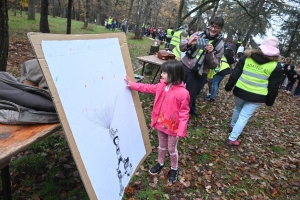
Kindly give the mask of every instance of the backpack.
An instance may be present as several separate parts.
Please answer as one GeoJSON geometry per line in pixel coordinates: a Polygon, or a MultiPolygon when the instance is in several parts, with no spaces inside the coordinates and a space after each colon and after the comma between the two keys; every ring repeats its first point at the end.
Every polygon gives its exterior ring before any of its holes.
{"type": "MultiPolygon", "coordinates": [[[[48,90],[39,88],[32,86],[28,85],[18,81],[15,77],[10,74],[6,72],[0,72],[0,123],[7,124],[25,124],[48,123],[55,123],[60,122],[53,102],[50,94],[48,90]]],[[[44,77],[37,74],[36,78],[37,77],[43,79],[44,77]]],[[[33,67],[39,67],[38,62],[34,61],[37,65],[33,67]]],[[[24,69],[21,71],[24,72],[24,69]]]]}
{"type": "Polygon", "coordinates": [[[227,46],[224,50],[224,56],[226,57],[227,61],[228,64],[231,65],[234,63],[235,63],[234,52],[230,46],[227,46]]]}

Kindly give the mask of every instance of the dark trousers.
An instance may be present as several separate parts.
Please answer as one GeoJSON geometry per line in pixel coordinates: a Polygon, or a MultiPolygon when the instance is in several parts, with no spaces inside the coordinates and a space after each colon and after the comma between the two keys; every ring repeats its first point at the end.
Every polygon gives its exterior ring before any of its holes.
{"type": "Polygon", "coordinates": [[[283,84],[286,77],[287,76],[282,74],[281,80],[281,84],[280,84],[279,88],[281,88],[283,84]]]}
{"type": "Polygon", "coordinates": [[[201,90],[202,90],[207,81],[207,74],[204,74],[201,76],[196,73],[192,72],[191,69],[185,66],[185,80],[186,88],[188,91],[190,95],[190,112],[192,113],[196,111],[196,107],[195,105],[197,97],[200,91],[201,90]]]}
{"type": "Polygon", "coordinates": [[[298,80],[298,83],[294,93],[294,95],[299,95],[300,93],[300,80],[298,80]]]}
{"type": "Polygon", "coordinates": [[[292,89],[294,85],[295,81],[289,81],[287,86],[286,89],[288,91],[292,91],[292,89]]]}

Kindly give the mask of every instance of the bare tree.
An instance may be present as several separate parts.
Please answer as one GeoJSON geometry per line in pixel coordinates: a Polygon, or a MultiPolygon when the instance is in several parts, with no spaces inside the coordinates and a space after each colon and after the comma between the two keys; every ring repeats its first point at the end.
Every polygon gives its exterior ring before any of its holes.
{"type": "Polygon", "coordinates": [[[31,20],[35,20],[35,0],[28,0],[28,18],[26,19],[31,20]]]}
{"type": "Polygon", "coordinates": [[[90,15],[90,0],[86,0],[86,6],[85,4],[86,8],[86,11],[84,23],[84,27],[87,28],[88,26],[90,15]]]}
{"type": "Polygon", "coordinates": [[[72,4],[73,0],[68,0],[68,4],[67,17],[67,27],[66,34],[71,34],[71,22],[72,8],[72,4]]]}
{"type": "Polygon", "coordinates": [[[7,62],[8,54],[9,39],[8,24],[8,17],[7,4],[7,0],[1,0],[0,3],[0,19],[1,17],[0,24],[0,36],[1,34],[0,41],[0,71],[6,71],[7,62]]]}
{"type": "Polygon", "coordinates": [[[39,32],[46,33],[50,33],[50,31],[48,21],[48,2],[49,4],[48,0],[41,0],[41,10],[40,21],[39,32]]]}

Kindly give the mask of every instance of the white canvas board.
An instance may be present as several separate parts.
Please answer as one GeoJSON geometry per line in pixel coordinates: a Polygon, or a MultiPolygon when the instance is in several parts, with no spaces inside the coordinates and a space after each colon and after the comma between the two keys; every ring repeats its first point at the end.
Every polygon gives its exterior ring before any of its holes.
{"type": "Polygon", "coordinates": [[[139,163],[146,154],[146,151],[136,111],[131,92],[126,86],[124,79],[126,72],[118,38],[107,38],[105,39],[75,40],[63,40],[59,41],[51,40],[42,40],[41,45],[43,53],[69,125],[77,147],[92,186],[98,199],[121,199],[125,188],[139,163]]]}

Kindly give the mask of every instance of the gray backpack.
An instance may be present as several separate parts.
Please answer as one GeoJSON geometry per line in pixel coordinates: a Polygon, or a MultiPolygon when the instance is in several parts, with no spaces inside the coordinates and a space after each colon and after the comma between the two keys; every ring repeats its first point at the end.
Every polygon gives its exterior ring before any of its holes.
{"type": "MultiPolygon", "coordinates": [[[[24,84],[18,81],[15,77],[10,74],[6,72],[0,72],[0,123],[7,124],[26,124],[49,123],[55,123],[60,122],[53,102],[51,96],[47,90],[39,88],[24,84]]],[[[39,65],[36,66],[39,67],[39,65]]]]}

